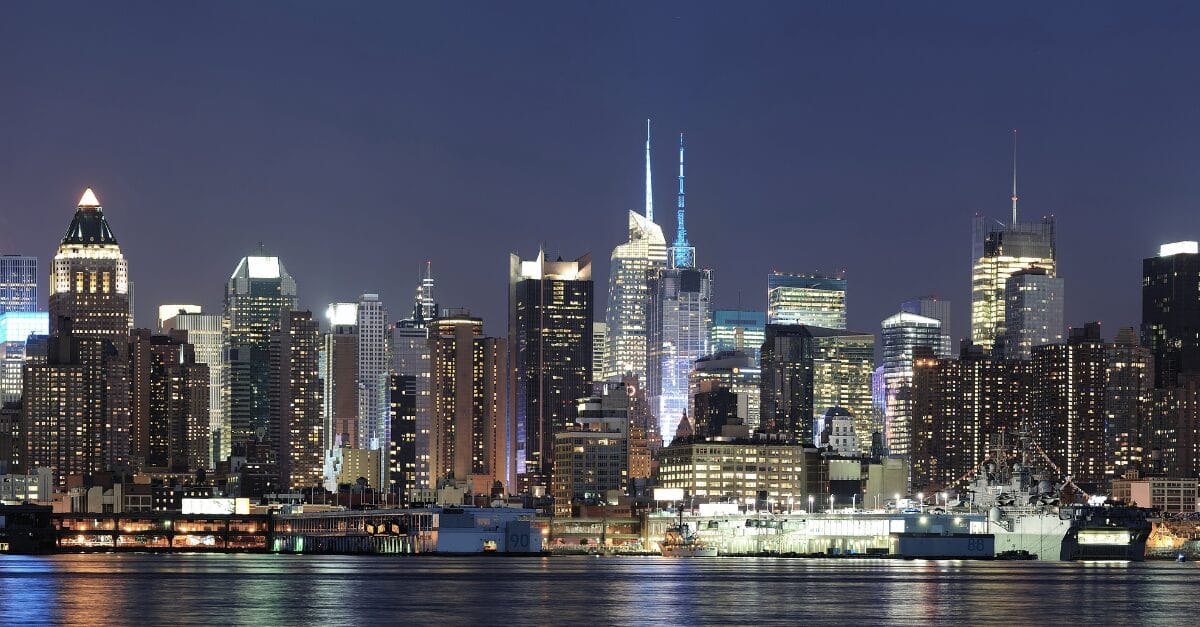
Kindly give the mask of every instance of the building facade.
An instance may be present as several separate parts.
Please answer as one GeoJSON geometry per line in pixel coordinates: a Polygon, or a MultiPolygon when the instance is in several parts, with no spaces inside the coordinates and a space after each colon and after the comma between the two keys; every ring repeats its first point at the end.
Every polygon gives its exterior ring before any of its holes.
{"type": "Polygon", "coordinates": [[[26,360],[26,346],[30,335],[43,336],[49,334],[49,321],[47,312],[8,311],[0,314],[0,405],[19,401],[22,396],[22,370],[26,360]]]}
{"type": "Polygon", "coordinates": [[[649,402],[659,421],[659,431],[667,440],[686,415],[689,407],[689,377],[695,360],[711,353],[708,331],[710,326],[710,307],[713,287],[711,270],[689,267],[664,269],[651,279],[651,296],[648,319],[649,324],[646,389],[649,402]]]}
{"type": "Polygon", "coordinates": [[[164,333],[175,331],[187,331],[187,341],[194,349],[196,363],[206,365],[209,373],[208,391],[209,395],[208,407],[209,423],[208,427],[210,448],[208,468],[215,468],[216,463],[228,459],[230,454],[230,429],[227,410],[223,403],[228,399],[222,395],[223,367],[223,353],[224,337],[222,316],[218,314],[204,314],[198,307],[193,311],[176,309],[176,313],[162,319],[161,328],[164,333]]]}
{"type": "Polygon", "coordinates": [[[714,381],[723,388],[744,399],[742,413],[738,414],[744,424],[753,429],[759,427],[761,412],[761,394],[760,385],[761,371],[757,361],[745,352],[732,351],[718,351],[696,360],[689,382],[689,396],[693,399],[689,415],[696,416],[694,400],[702,385],[707,381],[714,381]]]}
{"type": "MultiPolygon", "coordinates": [[[[651,296],[650,279],[667,266],[667,249],[662,229],[650,219],[630,210],[628,218],[628,241],[615,247],[611,255],[607,306],[605,319],[607,338],[606,364],[602,374],[605,380],[619,379],[626,375],[636,376],[642,381],[646,381],[647,347],[647,315],[651,296]]],[[[601,378],[601,373],[597,373],[596,378],[601,378]]]]}
{"type": "Polygon", "coordinates": [[[1154,359],[1155,388],[1168,388],[1177,385],[1183,375],[1200,373],[1200,246],[1196,242],[1188,241],[1162,245],[1158,256],[1144,259],[1143,264],[1142,311],[1141,344],[1150,350],[1154,359]]]}
{"type": "Polygon", "coordinates": [[[1109,348],[1100,335],[1099,323],[1092,322],[1081,328],[1072,328],[1067,343],[1044,345],[1033,349],[1032,370],[1034,388],[1028,428],[1047,455],[1079,486],[1088,491],[1099,491],[1106,487],[1105,466],[1105,404],[1109,348]]]}
{"type": "Polygon", "coordinates": [[[710,348],[713,353],[724,351],[740,351],[749,355],[755,364],[759,363],[762,343],[765,339],[766,312],[760,311],[728,310],[719,309],[712,312],[712,323],[710,329],[710,348]]]}
{"type": "Polygon", "coordinates": [[[17,255],[0,255],[0,315],[9,312],[36,312],[41,307],[37,297],[37,285],[38,267],[37,257],[17,255]]]}
{"type": "Polygon", "coordinates": [[[1014,207],[1014,221],[1007,225],[997,222],[993,226],[982,216],[976,216],[973,226],[971,326],[971,339],[974,344],[990,349],[1005,332],[1005,288],[1008,278],[1015,272],[1031,267],[1044,269],[1049,277],[1056,277],[1056,228],[1054,217],[1046,217],[1039,223],[1024,223],[1016,221],[1016,212],[1014,207]]]}
{"type": "Polygon", "coordinates": [[[787,324],[816,326],[825,328],[846,329],[846,292],[847,282],[845,278],[821,275],[804,275],[773,272],[768,275],[767,292],[767,323],[772,324],[787,324]]]}
{"type": "Polygon", "coordinates": [[[389,400],[387,375],[389,363],[388,354],[387,311],[377,294],[363,294],[358,300],[356,309],[357,319],[356,325],[358,342],[357,357],[358,448],[386,451],[390,438],[387,414],[389,400]]]}
{"type": "Polygon", "coordinates": [[[270,423],[268,441],[274,445],[279,467],[281,486],[294,490],[322,486],[325,453],[318,357],[320,342],[319,324],[310,311],[288,311],[282,313],[271,332],[269,354],[270,423]]]}
{"type": "Polygon", "coordinates": [[[574,504],[608,504],[610,495],[627,493],[629,478],[629,434],[628,397],[621,383],[601,385],[601,395],[579,399],[575,424],[555,436],[555,469],[553,491],[555,516],[570,516],[574,504]]]}
{"type": "Polygon", "coordinates": [[[941,342],[941,324],[937,319],[901,312],[882,321],[882,373],[885,392],[884,439],[891,454],[905,456],[910,455],[912,435],[911,389],[914,358],[920,355],[936,355],[941,342]]]}
{"type": "Polygon", "coordinates": [[[1064,298],[1064,282],[1062,278],[1049,275],[1044,268],[1033,267],[1014,272],[1006,281],[1004,294],[1005,316],[1004,351],[1010,359],[1031,359],[1033,347],[1064,342],[1064,322],[1063,306],[1064,298]]]}
{"type": "Polygon", "coordinates": [[[509,371],[511,375],[510,411],[515,423],[515,461],[522,491],[550,491],[553,471],[554,434],[564,430],[574,421],[575,400],[589,394],[593,378],[592,357],[593,288],[590,255],[571,261],[549,261],[540,249],[536,259],[526,261],[514,254],[510,257],[509,305],[509,371]]]}

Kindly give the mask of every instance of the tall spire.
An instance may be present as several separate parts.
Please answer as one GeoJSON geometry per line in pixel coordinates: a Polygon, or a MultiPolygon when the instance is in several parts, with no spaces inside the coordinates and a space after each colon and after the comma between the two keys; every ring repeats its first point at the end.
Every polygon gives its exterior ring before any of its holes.
{"type": "Polygon", "coordinates": [[[436,306],[433,295],[434,284],[434,280],[432,276],[431,261],[427,260],[424,273],[417,291],[418,292],[417,307],[421,313],[421,317],[426,320],[430,320],[436,317],[436,306]]]}
{"type": "Polygon", "coordinates": [[[645,157],[645,215],[648,221],[653,222],[654,218],[653,213],[653,204],[650,155],[650,119],[646,119],[646,126],[645,157]]]}
{"type": "Polygon", "coordinates": [[[678,177],[679,185],[677,207],[677,236],[672,245],[672,252],[671,256],[674,268],[689,268],[695,266],[695,248],[691,246],[688,240],[685,222],[684,160],[684,135],[680,132],[679,159],[679,173],[678,177]]]}
{"type": "Polygon", "coordinates": [[[1012,157],[1012,193],[1011,197],[1012,205],[1012,224],[1016,225],[1017,219],[1017,204],[1018,200],[1017,189],[1017,129],[1013,128],[1012,133],[1013,154],[1012,157]]]}

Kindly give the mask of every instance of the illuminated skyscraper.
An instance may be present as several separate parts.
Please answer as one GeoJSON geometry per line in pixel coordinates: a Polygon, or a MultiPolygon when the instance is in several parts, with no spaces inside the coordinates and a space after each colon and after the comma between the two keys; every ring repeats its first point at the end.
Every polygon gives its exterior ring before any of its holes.
{"type": "Polygon", "coordinates": [[[1200,373],[1200,280],[1200,245],[1192,240],[1161,245],[1159,256],[1143,259],[1142,311],[1141,343],[1151,351],[1154,357],[1155,388],[1175,387],[1183,376],[1200,373]]]}
{"type": "Polygon", "coordinates": [[[390,439],[387,412],[389,401],[388,383],[387,312],[377,294],[363,294],[357,302],[357,330],[358,344],[357,357],[358,417],[359,421],[358,448],[384,451],[380,458],[386,463],[386,453],[390,439]]]}
{"type": "Polygon", "coordinates": [[[515,423],[516,471],[520,476],[522,490],[550,489],[553,470],[554,435],[573,424],[576,400],[590,394],[593,379],[592,362],[593,289],[590,255],[571,261],[549,261],[540,249],[536,259],[524,261],[516,254],[510,255],[509,308],[509,345],[512,392],[510,396],[511,414],[515,423]]]}
{"type": "Polygon", "coordinates": [[[883,431],[872,401],[872,373],[874,364],[875,336],[870,333],[814,327],[807,327],[813,342],[812,355],[814,439],[819,440],[825,427],[824,419],[831,408],[840,408],[836,415],[850,415],[861,453],[870,454],[871,434],[883,431]]]}
{"type": "Polygon", "coordinates": [[[951,331],[951,305],[950,301],[933,296],[926,296],[902,302],[899,311],[936,319],[941,323],[942,337],[942,342],[937,352],[937,356],[943,358],[951,357],[955,354],[953,338],[951,331]]]}
{"type": "Polygon", "coordinates": [[[807,325],[835,329],[846,329],[846,293],[847,283],[845,278],[819,275],[800,275],[772,272],[768,276],[767,299],[768,303],[767,320],[769,324],[807,325]]]}
{"type": "Polygon", "coordinates": [[[225,295],[226,367],[227,381],[222,385],[229,395],[227,403],[231,428],[231,444],[238,445],[251,441],[259,434],[266,434],[270,419],[270,407],[268,387],[268,367],[272,328],[278,323],[282,311],[293,311],[297,305],[296,283],[277,257],[267,255],[260,249],[259,254],[243,257],[228,282],[225,295]]]}
{"type": "Polygon", "coordinates": [[[716,351],[696,360],[689,380],[689,396],[692,401],[690,415],[695,416],[695,397],[700,393],[702,384],[707,381],[712,381],[719,387],[738,397],[739,409],[738,417],[742,419],[742,423],[753,429],[758,427],[760,423],[761,394],[760,389],[760,370],[757,360],[753,360],[745,351],[716,351]]]}
{"type": "Polygon", "coordinates": [[[938,320],[904,312],[900,312],[882,321],[882,335],[883,379],[885,399],[884,432],[890,454],[908,456],[911,452],[911,430],[912,426],[911,397],[914,358],[923,354],[930,357],[935,356],[941,343],[941,324],[938,320]]]}
{"type": "Polygon", "coordinates": [[[345,446],[358,447],[359,437],[359,418],[358,356],[359,342],[357,322],[358,316],[357,303],[332,303],[325,311],[330,330],[324,335],[321,354],[323,379],[323,421],[327,431],[325,446],[328,451],[345,446]]]}
{"type": "Polygon", "coordinates": [[[651,410],[657,413],[660,432],[668,443],[689,407],[689,377],[695,361],[712,352],[708,332],[711,323],[710,306],[712,295],[712,270],[688,267],[663,269],[650,283],[651,295],[648,320],[649,324],[646,391],[651,410]]]}
{"type": "Polygon", "coordinates": [[[593,322],[592,328],[593,340],[593,349],[592,368],[595,379],[600,379],[607,366],[608,341],[607,334],[607,325],[603,322],[593,322]]]}
{"type": "Polygon", "coordinates": [[[433,414],[431,440],[431,471],[435,481],[449,480],[463,485],[472,494],[490,494],[496,481],[506,485],[508,472],[506,468],[508,444],[506,419],[508,379],[506,365],[506,346],[503,339],[483,337],[483,320],[469,316],[469,312],[450,310],[448,314],[430,324],[431,383],[433,414]]]}
{"type": "Polygon", "coordinates": [[[9,311],[0,314],[0,405],[17,401],[22,398],[22,370],[26,356],[26,343],[30,335],[46,336],[49,331],[48,313],[44,312],[9,311]]]}
{"type": "Polygon", "coordinates": [[[1066,343],[1043,345],[1032,349],[1032,364],[1033,400],[1027,423],[1037,442],[1053,462],[1080,487],[1092,493],[1105,489],[1105,407],[1108,364],[1108,347],[1101,337],[1099,323],[1092,322],[1081,328],[1072,328],[1066,343]]]}
{"type": "Polygon", "coordinates": [[[710,331],[710,348],[713,354],[724,351],[740,351],[749,355],[753,363],[759,363],[761,348],[765,338],[766,313],[761,311],[727,310],[713,310],[710,331]]]}
{"type": "Polygon", "coordinates": [[[156,327],[158,331],[163,331],[168,320],[179,314],[197,314],[202,312],[202,306],[191,304],[167,304],[158,306],[158,326],[156,327]]]}
{"type": "Polygon", "coordinates": [[[992,226],[983,216],[976,215],[973,226],[971,327],[972,343],[990,349],[1006,331],[1005,316],[1005,288],[1008,278],[1017,271],[1032,267],[1044,269],[1049,277],[1056,277],[1056,228],[1054,217],[1044,217],[1040,223],[1023,223],[1018,221],[1017,209],[1018,205],[1016,166],[1016,130],[1013,134],[1013,167],[1011,201],[1012,221],[1007,225],[998,221],[992,226]]]}
{"type": "Polygon", "coordinates": [[[649,282],[652,277],[666,267],[667,255],[665,240],[660,226],[631,210],[628,217],[629,241],[614,248],[611,258],[608,299],[606,314],[608,345],[607,363],[604,373],[605,380],[617,380],[628,374],[636,375],[643,382],[646,378],[647,324],[646,320],[650,297],[649,282]]]}
{"type": "Polygon", "coordinates": [[[1153,385],[1153,354],[1139,343],[1134,328],[1123,328],[1118,331],[1114,340],[1108,347],[1108,364],[1105,406],[1106,462],[1105,473],[1109,480],[1123,478],[1129,469],[1141,469],[1145,453],[1143,433],[1147,423],[1146,415],[1153,385]]]}
{"type": "Polygon", "coordinates": [[[222,318],[221,314],[204,314],[197,305],[194,312],[180,311],[164,318],[160,307],[161,328],[165,334],[173,330],[187,331],[187,342],[194,347],[196,363],[208,366],[209,382],[208,386],[209,396],[208,405],[210,450],[208,468],[214,468],[217,462],[228,459],[230,452],[230,428],[227,409],[223,404],[226,399],[222,396],[223,364],[222,356],[224,343],[222,318]]]}
{"type": "Polygon", "coordinates": [[[194,347],[188,343],[187,332],[179,330],[169,331],[166,335],[155,334],[149,329],[135,329],[130,333],[129,350],[131,405],[131,460],[136,469],[187,473],[208,467],[211,455],[211,439],[209,409],[209,373],[207,365],[197,362],[194,347]]]}
{"type": "MultiPolygon", "coordinates": [[[[432,318],[425,317],[426,299],[432,303],[432,295],[423,282],[418,288],[411,317],[396,322],[390,329],[391,373],[403,377],[412,377],[413,383],[414,438],[415,472],[415,484],[421,488],[433,488],[429,473],[431,421],[432,403],[430,393],[431,366],[427,327],[432,318]]],[[[430,305],[431,314],[436,317],[437,305],[430,305]]],[[[393,424],[397,418],[393,415],[393,424]]]]}
{"type": "Polygon", "coordinates": [[[760,400],[760,427],[763,431],[783,434],[806,445],[812,442],[813,432],[813,347],[811,334],[806,326],[767,324],[765,334],[765,340],[761,351],[760,400]]]}
{"type": "Polygon", "coordinates": [[[1005,315],[1004,354],[1011,359],[1030,359],[1034,347],[1046,344],[1062,343],[1064,336],[1064,315],[1063,311],[1064,283],[1063,278],[1050,276],[1044,268],[1027,268],[1013,273],[1006,282],[1005,293],[1005,315]]]}
{"type": "Polygon", "coordinates": [[[0,255],[0,314],[7,312],[33,312],[39,309],[37,297],[37,258],[31,256],[9,255],[0,255]]]}
{"type": "Polygon", "coordinates": [[[63,237],[54,258],[50,276],[49,327],[52,338],[57,336],[55,361],[47,360],[49,369],[38,373],[39,385],[62,375],[64,385],[80,384],[84,398],[65,399],[56,409],[73,412],[34,428],[51,429],[51,438],[57,429],[71,430],[73,441],[57,448],[59,460],[78,455],[81,459],[78,464],[70,462],[65,467],[80,471],[129,470],[129,388],[127,356],[129,334],[132,324],[128,265],[106,220],[98,199],[91,189],[87,189],[79,200],[72,222],[63,237]]]}
{"type": "Polygon", "coordinates": [[[80,199],[73,219],[54,257],[50,279],[49,315],[51,334],[57,333],[62,318],[71,318],[73,334],[81,337],[93,337],[110,340],[123,355],[132,323],[130,308],[128,265],[108,224],[95,194],[89,187],[80,199]]]}
{"type": "Polygon", "coordinates": [[[268,441],[274,445],[279,466],[281,485],[289,489],[296,490],[322,485],[325,455],[318,359],[320,339],[319,324],[310,311],[287,311],[281,313],[271,332],[269,342],[269,405],[270,417],[268,441]]]}

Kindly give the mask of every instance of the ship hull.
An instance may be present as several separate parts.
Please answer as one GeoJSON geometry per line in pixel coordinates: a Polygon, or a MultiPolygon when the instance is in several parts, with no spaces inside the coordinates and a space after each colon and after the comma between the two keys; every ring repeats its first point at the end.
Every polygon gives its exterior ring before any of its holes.
{"type": "Polygon", "coordinates": [[[661,547],[663,557],[715,557],[719,554],[716,547],[678,546],[668,546],[661,547]]]}

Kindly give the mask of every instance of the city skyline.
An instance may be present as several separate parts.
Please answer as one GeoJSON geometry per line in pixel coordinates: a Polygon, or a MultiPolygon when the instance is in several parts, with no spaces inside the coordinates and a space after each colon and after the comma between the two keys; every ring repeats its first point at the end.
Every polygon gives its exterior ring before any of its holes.
{"type": "MultiPolygon", "coordinates": [[[[858,16],[845,9],[777,6],[723,32],[717,12],[701,11],[677,19],[665,6],[651,7],[639,26],[616,11],[604,18],[615,34],[637,42],[605,59],[586,57],[582,45],[539,34],[521,49],[500,48],[500,57],[532,61],[523,69],[500,68],[501,74],[535,93],[566,66],[540,53],[556,42],[601,75],[613,95],[601,108],[562,94],[534,104],[480,72],[497,63],[480,58],[492,34],[460,49],[439,47],[496,94],[504,125],[464,104],[435,115],[438,104],[461,95],[445,87],[386,111],[367,104],[360,122],[321,94],[342,87],[362,101],[370,70],[404,69],[418,87],[437,62],[389,62],[405,45],[376,39],[366,48],[289,47],[258,62],[276,65],[282,94],[307,83],[312,102],[288,105],[282,120],[264,120],[259,107],[280,105],[267,86],[243,85],[236,70],[214,73],[186,47],[202,32],[168,8],[135,16],[127,27],[94,6],[52,17],[36,7],[20,8],[24,28],[12,34],[14,44],[35,52],[17,72],[16,97],[0,107],[14,122],[11,146],[26,159],[0,173],[0,252],[39,258],[39,293],[45,293],[52,245],[78,193],[92,186],[117,226],[137,284],[137,326],[149,327],[159,304],[194,301],[215,312],[230,266],[262,241],[301,281],[300,306],[319,312],[326,304],[377,292],[400,318],[425,259],[438,265],[440,305],[469,307],[484,319],[487,333],[498,336],[504,325],[503,255],[548,242],[550,256],[604,255],[622,241],[626,212],[644,205],[644,118],[653,118],[656,218],[671,241],[677,132],[688,134],[689,238],[700,252],[697,265],[714,268],[720,281],[713,308],[761,309],[767,272],[847,272],[849,328],[872,329],[902,301],[929,292],[963,305],[954,310],[955,340],[968,330],[969,266],[965,243],[974,213],[1008,220],[1010,128],[1021,128],[1020,168],[1022,220],[1053,213],[1058,221],[1062,270],[1072,283],[1064,321],[1073,327],[1098,318],[1109,336],[1118,327],[1137,326],[1138,263],[1163,243],[1200,236],[1200,220],[1190,210],[1190,121],[1173,103],[1190,101],[1191,87],[1171,80],[1183,59],[1161,54],[1187,27],[1153,40],[1136,28],[1099,41],[1123,15],[1099,10],[1082,16],[1052,10],[991,25],[955,11],[858,16]],[[937,49],[958,50],[905,77],[916,96],[896,96],[889,116],[876,103],[838,114],[838,105],[859,100],[867,83],[884,90],[895,83],[878,73],[923,58],[929,49],[912,44],[925,30],[889,35],[879,44],[835,36],[879,30],[889,18],[913,27],[922,18],[933,19],[937,49]],[[763,80],[764,72],[741,64],[774,51],[812,77],[803,89],[763,80]],[[161,83],[134,102],[132,81],[167,62],[177,64],[197,87],[161,83]],[[466,234],[460,245],[472,255],[450,254],[436,218],[450,213],[490,227],[466,234]],[[63,39],[82,29],[108,35],[136,27],[138,34],[83,56],[63,39]],[[134,54],[155,26],[177,26],[180,37],[157,61],[134,54]],[[1139,69],[1138,79],[1127,86],[1096,87],[1093,65],[1139,69]],[[948,112],[928,103],[948,79],[966,81],[965,99],[948,112]],[[871,64],[862,85],[845,77],[890,44],[903,44],[899,59],[871,64]],[[1110,123],[1136,93],[1157,95],[1145,116],[1110,123]],[[1103,55],[1070,79],[1055,73],[1076,66],[1074,48],[1103,55]],[[187,281],[163,270],[174,253],[195,261],[187,281]],[[657,71],[622,72],[634,59],[679,72],[659,85],[657,71]],[[702,83],[698,62],[726,52],[731,60],[702,83]],[[50,91],[82,94],[75,100],[37,111],[22,103],[50,101],[50,91]],[[367,68],[338,77],[321,64],[360,59],[367,68]],[[764,36],[743,54],[733,50],[759,26],[764,36]],[[57,68],[39,81],[19,80],[50,62],[57,68]],[[829,24],[831,35],[811,34],[806,17],[829,24]],[[1127,226],[1106,217],[1134,211],[1143,219],[1127,226]],[[847,237],[802,237],[798,248],[795,236],[811,229],[847,237]],[[972,63],[990,71],[968,78],[964,66],[972,63]],[[709,99],[681,98],[689,84],[709,99]],[[242,221],[232,235],[220,226],[233,218],[242,221]],[[1043,53],[1053,57],[1049,67],[1034,67],[1043,53]],[[820,62],[795,61],[814,49],[820,62]],[[1136,60],[1151,58],[1162,62],[1143,69],[1136,60]],[[228,123],[205,137],[217,119],[228,123]],[[153,144],[142,138],[162,127],[153,144]]],[[[255,45],[238,26],[215,26],[229,49],[216,61],[221,68],[255,45]]],[[[265,29],[265,40],[290,41],[312,18],[287,16],[265,29]]],[[[511,21],[517,14],[489,15],[486,9],[464,21],[465,32],[485,31],[484,17],[511,21]]],[[[545,17],[564,24],[585,10],[566,6],[545,17]]],[[[372,26],[349,22],[334,38],[375,32],[372,26]]],[[[460,16],[446,10],[410,16],[438,22],[460,16]]],[[[250,9],[242,25],[256,26],[265,16],[250,9]]],[[[606,268],[598,267],[596,283],[607,284],[606,268]]],[[[601,288],[594,311],[606,308],[601,288]]]]}

